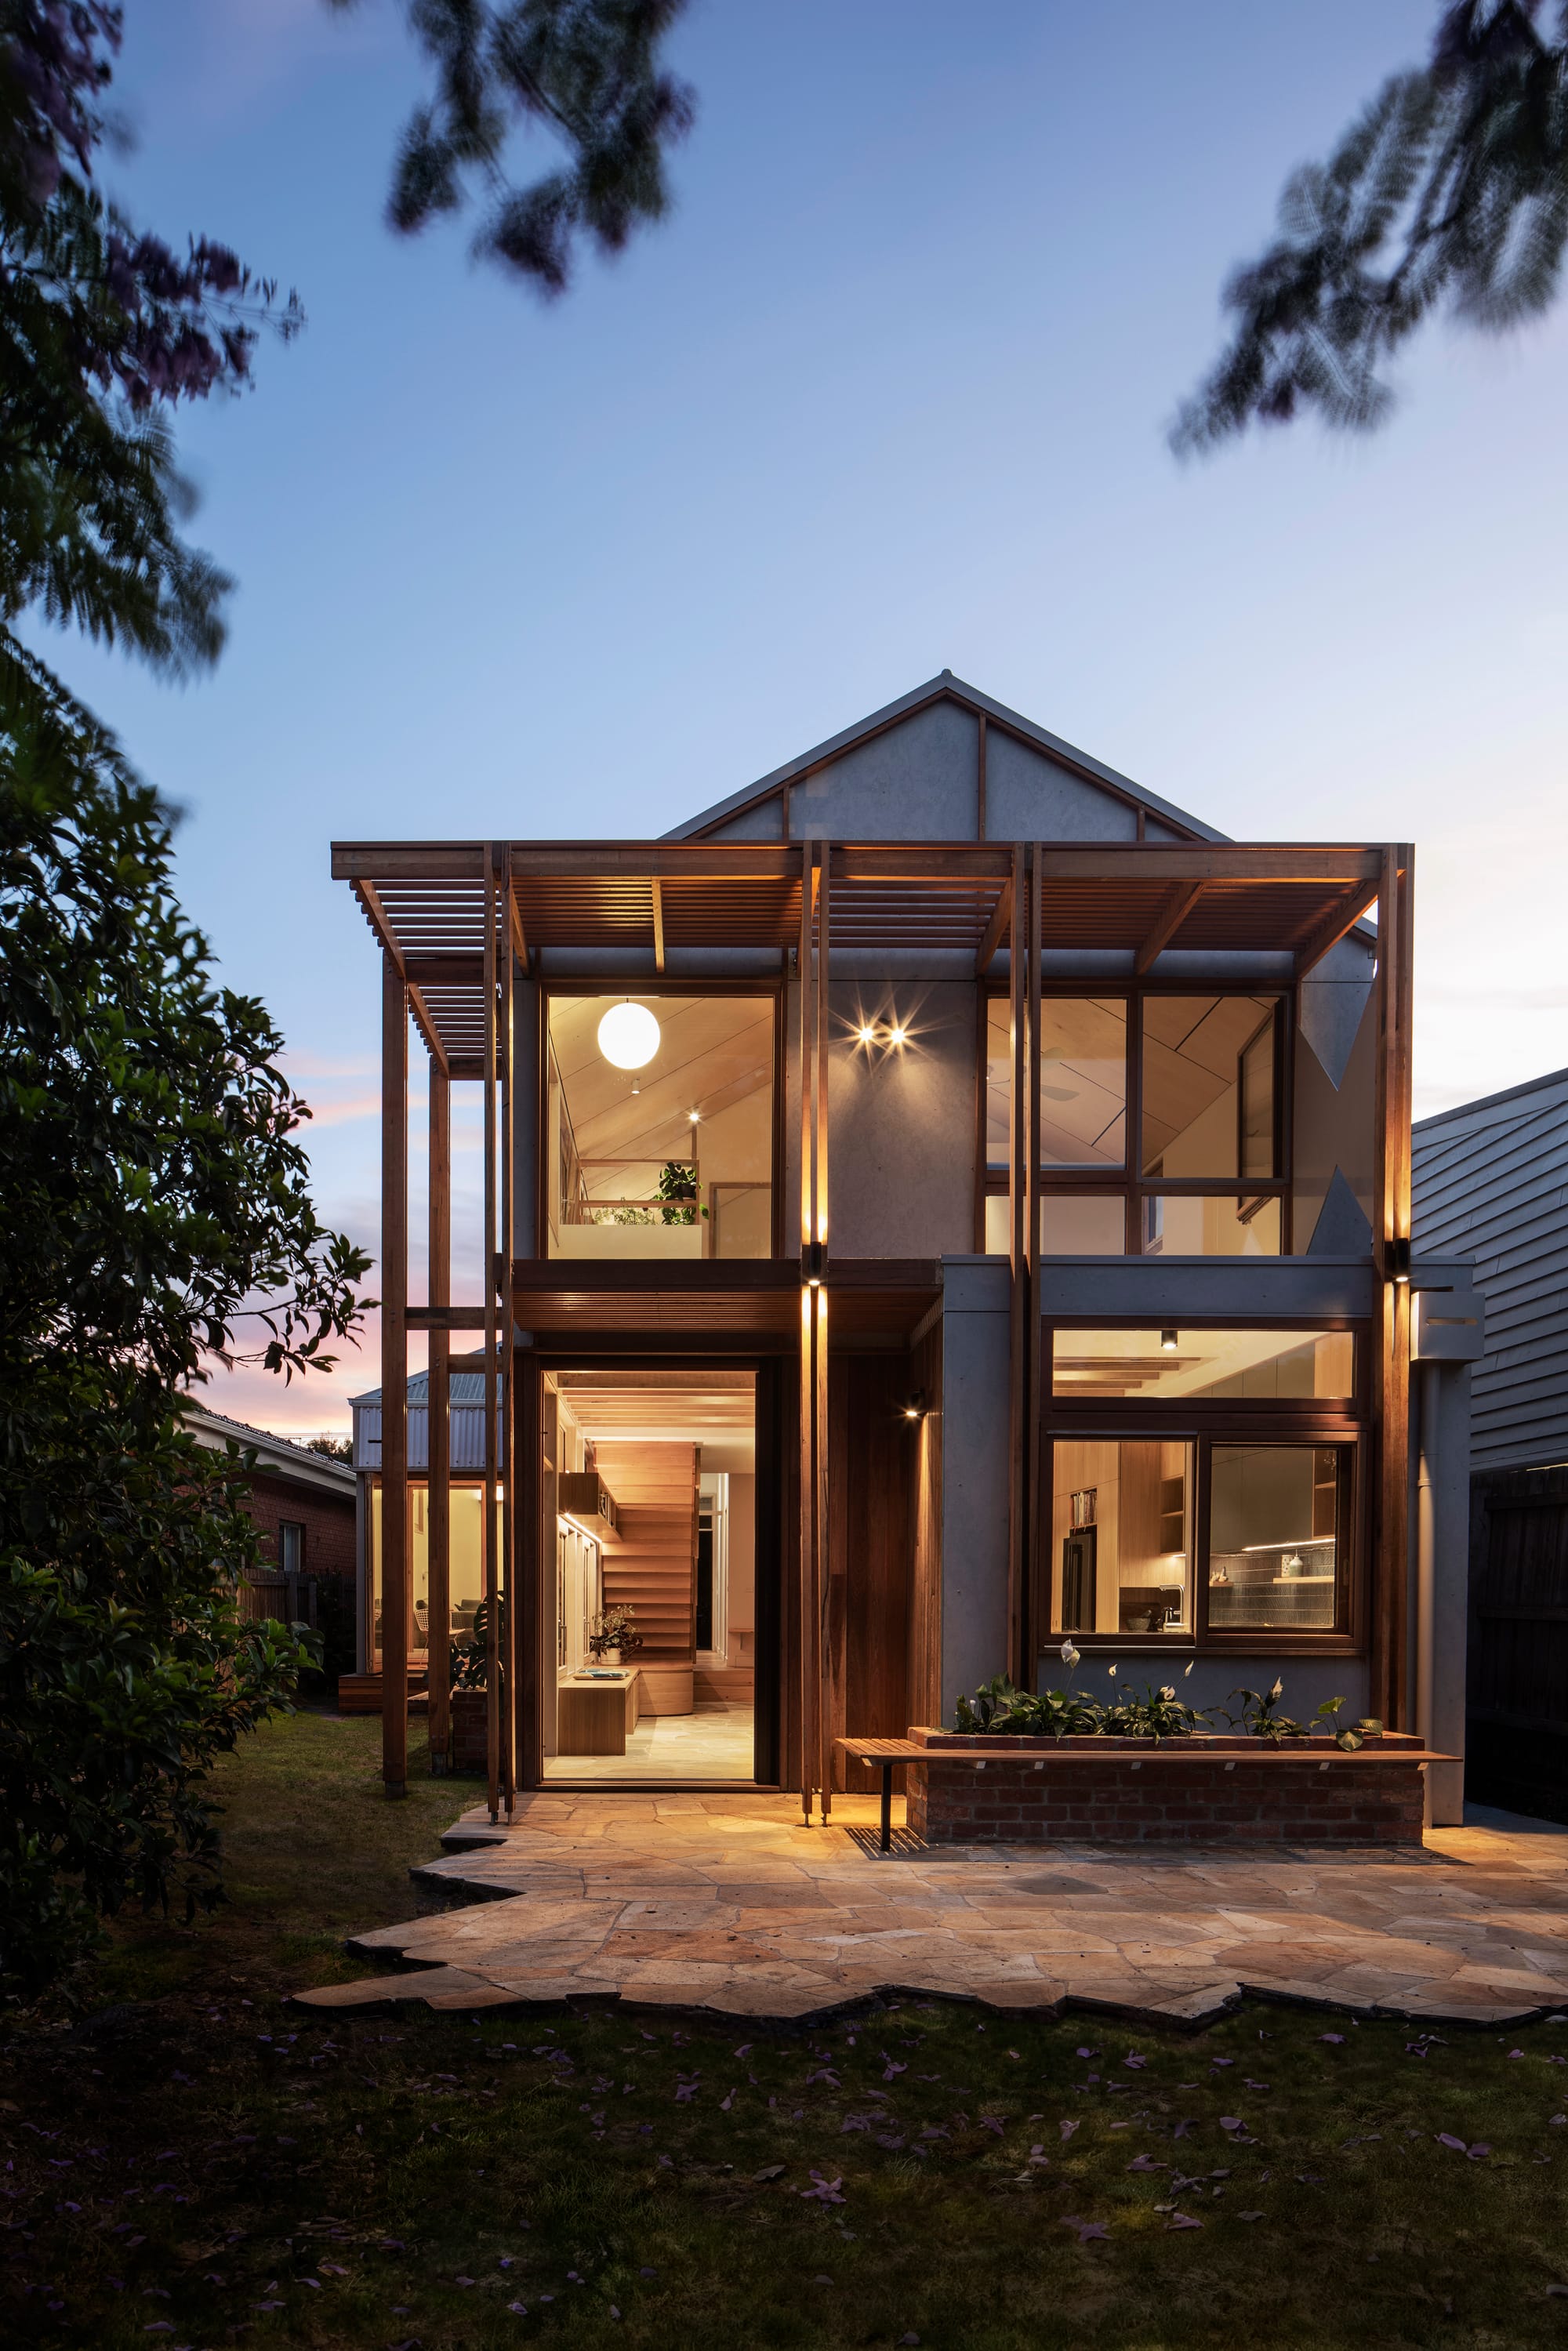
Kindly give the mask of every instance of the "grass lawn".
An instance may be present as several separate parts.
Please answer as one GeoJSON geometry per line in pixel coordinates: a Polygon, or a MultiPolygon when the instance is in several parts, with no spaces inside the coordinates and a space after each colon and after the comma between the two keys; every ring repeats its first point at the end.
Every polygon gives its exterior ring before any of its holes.
{"type": "Polygon", "coordinates": [[[414,2346],[559,2344],[736,2351],[736,2346],[928,2346],[938,2351],[1166,2351],[1166,2346],[1568,2346],[1568,2026],[1421,2035],[1409,2026],[1255,2005],[1197,2034],[1082,2015],[1040,2022],[909,1997],[832,2027],[757,2031],[650,2011],[320,2017],[282,2005],[287,1989],[364,1970],[337,1948],[343,1932],[410,1914],[405,1876],[472,1791],[419,1779],[403,1806],[379,1796],[375,1724],[305,1716],[273,1726],[222,1772],[232,1907],[195,1930],[140,1921],[120,1928],[76,2017],[11,2023],[0,2046],[6,2164],[3,2339],[22,2345],[414,2346]]]}

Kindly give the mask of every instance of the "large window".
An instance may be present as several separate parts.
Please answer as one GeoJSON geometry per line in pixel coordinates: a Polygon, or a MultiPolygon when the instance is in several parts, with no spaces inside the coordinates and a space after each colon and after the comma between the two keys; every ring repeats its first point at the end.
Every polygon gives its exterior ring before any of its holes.
{"type": "Polygon", "coordinates": [[[1355,1472],[1364,1437],[1364,1334],[1353,1328],[1078,1327],[1049,1322],[1050,1395],[1042,1411],[1042,1482],[1050,1492],[1050,1534],[1041,1521],[1038,1599],[1042,1646],[1069,1633],[1110,1641],[1178,1639],[1202,1647],[1350,1645],[1356,1635],[1355,1531],[1365,1491],[1355,1472]]]}
{"type": "Polygon", "coordinates": [[[1348,1631],[1354,1447],[1347,1443],[1247,1442],[1173,1435],[1169,1437],[1056,1437],[1049,1447],[1051,1511],[1045,1618],[1052,1644],[1065,1635],[1238,1645],[1236,1636],[1331,1635],[1348,1631]]]}
{"type": "MultiPolygon", "coordinates": [[[[1176,995],[1146,985],[1126,996],[1042,996],[1040,1013],[1040,1105],[1038,1181],[1041,1200],[1040,1249],[1046,1255],[1274,1256],[1287,1248],[1288,1181],[1281,1122],[1283,1029],[1280,998],[1256,993],[1176,995]],[[1136,1146],[1128,1148],[1129,1118],[1136,1130],[1136,1146]]],[[[1009,999],[994,996],[988,1006],[985,1247],[992,1252],[1007,1248],[1013,1076],[1009,999]]]]}
{"type": "Polygon", "coordinates": [[[775,1006],[772,996],[555,995],[549,998],[546,1044],[546,1250],[550,1257],[674,1259],[767,1257],[772,1254],[775,1006]]]}
{"type": "Polygon", "coordinates": [[[1191,1635],[1193,1628],[1194,1445],[1186,1439],[1058,1440],[1051,1449],[1051,1625],[1054,1633],[1191,1635]]]}

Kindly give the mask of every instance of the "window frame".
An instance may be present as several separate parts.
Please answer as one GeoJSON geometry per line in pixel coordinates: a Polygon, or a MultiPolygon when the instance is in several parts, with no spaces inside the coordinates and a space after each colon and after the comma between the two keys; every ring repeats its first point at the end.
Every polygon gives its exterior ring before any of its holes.
{"type": "Polygon", "coordinates": [[[661,998],[761,998],[773,1003],[772,1047],[770,1182],[771,1200],[769,1257],[748,1261],[759,1264],[775,1261],[793,1253],[786,1247],[785,1175],[786,984],[780,979],[656,975],[651,986],[622,972],[541,977],[537,984],[533,1246],[533,1260],[570,1264],[570,1260],[549,1259],[549,1200],[555,1172],[547,1164],[549,1143],[548,1102],[550,1002],[556,998],[632,996],[653,1004],[661,998]]]}
{"type": "MultiPolygon", "coordinates": [[[[1043,1369],[1040,1443],[1048,1448],[1058,1439],[1184,1441],[1196,1447],[1192,1635],[1131,1635],[1107,1632],[1072,1635],[1082,1650],[1142,1656],[1362,1656],[1367,1648],[1371,1562],[1373,1329],[1366,1322],[1337,1316],[1259,1318],[1257,1328],[1281,1332],[1344,1330],[1354,1341],[1353,1394],[1349,1399],[1193,1398],[1108,1400],[1053,1396],[1049,1374],[1056,1331],[1148,1328],[1147,1316],[1043,1317],[1040,1330],[1043,1369]],[[1213,1444],[1331,1446],[1342,1452],[1344,1568],[1337,1582],[1334,1625],[1322,1629],[1209,1626],[1207,1604],[1213,1444]]],[[[1051,1655],[1063,1636],[1050,1632],[1051,1574],[1049,1531],[1037,1529],[1033,1573],[1040,1657],[1051,1655]]],[[[1218,1330],[1249,1327],[1234,1315],[1185,1316],[1184,1328],[1218,1330]]],[[[1041,1494],[1051,1489],[1049,1475],[1040,1479],[1041,1494]]]]}
{"type": "MultiPolygon", "coordinates": [[[[1037,1170],[1037,1191],[1044,1195],[1121,1196],[1124,1203],[1124,1255],[1130,1259],[1152,1254],[1144,1248],[1145,1200],[1165,1196],[1279,1201],[1281,1258],[1293,1254],[1291,1124],[1296,989],[1289,983],[1225,986],[1188,978],[1092,981],[1053,979],[1041,985],[1041,999],[1115,998],[1127,1004],[1124,1128],[1127,1140],[1120,1170],[1042,1166],[1037,1170]],[[1276,1174],[1272,1178],[1147,1177],[1143,1175],[1144,1004],[1151,997],[1246,997],[1274,1006],[1273,1156],[1276,1174]]],[[[990,982],[981,998],[977,1128],[982,1157],[977,1203],[976,1249],[986,1252],[985,1207],[987,1199],[1009,1193],[1009,1165],[983,1158],[988,1128],[989,1040],[991,1004],[1009,1001],[1007,988],[990,982]]],[[[1237,1112],[1237,1165],[1244,1157],[1243,1108],[1239,1084],[1237,1112]]]]}

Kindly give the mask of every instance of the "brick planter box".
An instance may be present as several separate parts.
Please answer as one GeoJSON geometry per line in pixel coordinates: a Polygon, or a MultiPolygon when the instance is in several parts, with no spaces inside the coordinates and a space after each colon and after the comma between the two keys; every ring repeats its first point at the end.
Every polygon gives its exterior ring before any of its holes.
{"type": "Polygon", "coordinates": [[[1291,1843],[1419,1845],[1424,1816],[1423,1767],[1429,1752],[1419,1739],[1396,1733],[1370,1738],[1355,1755],[1347,1755],[1328,1737],[1291,1740],[1278,1747],[1255,1738],[1204,1734],[1162,1742],[1107,1738],[977,1737],[912,1726],[907,1737],[930,1750],[931,1762],[911,1761],[906,1770],[907,1826],[929,1843],[1291,1843]],[[982,1763],[965,1755],[977,1746],[990,1750],[982,1763]]]}
{"type": "Polygon", "coordinates": [[[454,1773],[485,1775],[487,1771],[486,1696],[484,1690],[462,1689],[450,1692],[451,1750],[451,1769],[454,1773]]]}

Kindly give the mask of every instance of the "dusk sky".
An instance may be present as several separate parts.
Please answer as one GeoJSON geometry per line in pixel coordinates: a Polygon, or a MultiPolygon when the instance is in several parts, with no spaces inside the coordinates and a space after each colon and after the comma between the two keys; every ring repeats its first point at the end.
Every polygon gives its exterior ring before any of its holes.
{"type": "MultiPolygon", "coordinates": [[[[1416,1115],[1568,1063],[1568,984],[1561,974],[1568,561],[1558,525],[1567,308],[1505,343],[1427,333],[1398,372],[1406,399],[1382,434],[1351,444],[1305,423],[1178,465],[1164,427],[1220,346],[1219,287],[1269,237],[1287,170],[1327,150],[1386,72],[1423,54],[1433,0],[1197,0],[1082,7],[1039,0],[695,0],[672,60],[698,89],[698,127],[674,160],[675,214],[551,308],[467,256],[461,225],[402,242],[382,224],[389,161],[422,72],[392,0],[339,19],[315,0],[131,0],[119,96],[140,141],[110,178],[147,226],[213,234],[301,295],[310,323],[292,349],[262,348],[250,396],[182,416],[179,443],[204,499],[194,535],[239,581],[218,672],[181,693],[59,639],[49,655],[185,814],[180,882],[232,986],[266,998],[316,1116],[308,1135],[322,1214],[377,1246],[379,961],[351,894],[328,873],[333,837],[656,834],[946,667],[1232,836],[1416,841],[1416,1115]]],[[[277,1429],[347,1426],[346,1396],[377,1382],[374,1332],[335,1377],[289,1388],[253,1374],[214,1386],[218,1406],[277,1429]]],[[[476,1220],[473,1149],[458,1162],[455,1217],[476,1220]]]]}

